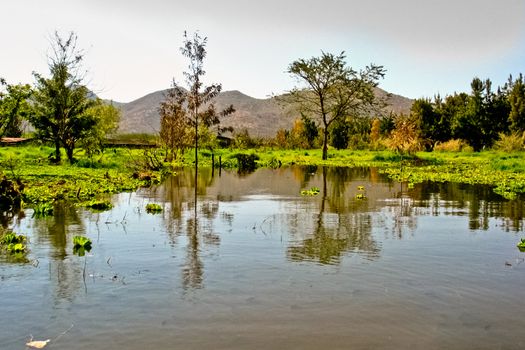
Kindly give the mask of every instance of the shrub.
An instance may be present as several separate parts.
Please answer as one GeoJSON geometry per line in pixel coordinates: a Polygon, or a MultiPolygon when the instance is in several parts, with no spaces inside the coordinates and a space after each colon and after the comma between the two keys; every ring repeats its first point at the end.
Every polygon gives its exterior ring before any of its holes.
{"type": "Polygon", "coordinates": [[[434,151],[460,152],[469,152],[473,151],[472,147],[468,145],[469,144],[465,141],[460,139],[454,139],[441,143],[438,142],[434,147],[434,151]]]}
{"type": "Polygon", "coordinates": [[[493,148],[505,152],[520,151],[524,150],[524,141],[522,136],[517,134],[510,134],[508,135],[501,133],[499,135],[499,140],[496,141],[493,148]]]}

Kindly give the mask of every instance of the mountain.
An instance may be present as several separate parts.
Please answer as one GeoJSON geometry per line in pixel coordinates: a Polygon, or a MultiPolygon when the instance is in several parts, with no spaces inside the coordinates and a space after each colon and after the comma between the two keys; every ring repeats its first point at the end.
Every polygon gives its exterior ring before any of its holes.
{"type": "MultiPolygon", "coordinates": [[[[253,98],[238,91],[225,91],[218,95],[215,102],[218,111],[232,104],[237,111],[221,120],[221,126],[232,126],[237,132],[246,128],[251,136],[273,137],[280,128],[290,129],[298,115],[292,109],[281,106],[275,97],[260,99],[253,98]]],[[[160,128],[160,119],[158,111],[159,104],[165,99],[167,90],[161,90],[147,95],[128,103],[117,103],[116,105],[121,109],[122,115],[118,133],[157,133],[160,128]]],[[[386,112],[407,113],[412,105],[412,100],[402,96],[390,94],[383,90],[376,88],[376,95],[381,98],[385,98],[388,105],[386,112]]]]}

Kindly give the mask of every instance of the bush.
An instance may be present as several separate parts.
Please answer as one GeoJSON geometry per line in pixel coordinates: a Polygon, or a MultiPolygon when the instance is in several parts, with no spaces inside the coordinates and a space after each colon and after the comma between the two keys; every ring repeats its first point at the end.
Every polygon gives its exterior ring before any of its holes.
{"type": "Polygon", "coordinates": [[[240,172],[250,172],[254,171],[257,167],[257,165],[256,161],[259,160],[259,156],[255,154],[246,154],[238,153],[233,156],[237,161],[238,165],[237,165],[239,173],[240,172]]]}
{"type": "Polygon", "coordinates": [[[500,150],[505,152],[520,151],[524,150],[524,141],[522,136],[517,134],[511,134],[507,135],[502,133],[499,136],[499,140],[494,143],[494,149],[500,150]]]}
{"type": "Polygon", "coordinates": [[[460,139],[454,139],[441,143],[438,142],[434,147],[434,151],[458,152],[472,152],[473,148],[465,141],[460,139]]]}

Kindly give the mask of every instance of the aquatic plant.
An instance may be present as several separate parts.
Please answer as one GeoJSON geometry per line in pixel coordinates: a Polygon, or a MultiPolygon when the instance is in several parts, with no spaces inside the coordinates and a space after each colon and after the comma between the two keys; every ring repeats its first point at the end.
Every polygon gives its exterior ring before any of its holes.
{"type": "Polygon", "coordinates": [[[105,200],[93,200],[86,203],[85,202],[85,207],[93,209],[99,211],[103,211],[108,210],[112,208],[112,204],[109,201],[105,200]]]}
{"type": "Polygon", "coordinates": [[[80,256],[84,256],[86,251],[88,252],[91,250],[92,246],[92,242],[90,239],[83,236],[74,236],[73,239],[73,253],[78,255],[80,256]]]}
{"type": "Polygon", "coordinates": [[[518,249],[523,252],[525,252],[525,238],[522,238],[520,242],[517,245],[518,249]]]}
{"type": "Polygon", "coordinates": [[[301,193],[302,196],[314,196],[320,193],[320,189],[317,187],[312,187],[311,189],[307,190],[302,190],[301,193]]]}
{"type": "Polygon", "coordinates": [[[23,235],[18,235],[12,232],[8,231],[2,234],[0,231],[0,250],[4,250],[10,254],[23,253],[27,251],[26,243],[28,239],[23,235]]]}
{"type": "Polygon", "coordinates": [[[33,217],[42,217],[49,216],[53,215],[54,208],[52,204],[47,202],[45,203],[41,203],[37,204],[34,208],[33,217]]]}
{"type": "Polygon", "coordinates": [[[366,196],[364,194],[360,193],[358,195],[357,193],[355,197],[357,200],[361,200],[366,199],[366,196]]]}
{"type": "Polygon", "coordinates": [[[82,236],[74,236],[73,239],[73,243],[74,247],[82,247],[88,249],[92,248],[91,247],[92,242],[89,238],[82,236]]]}
{"type": "Polygon", "coordinates": [[[154,213],[159,213],[163,210],[161,206],[158,204],[154,203],[150,203],[146,205],[146,212],[149,213],[156,214],[154,213]]]}

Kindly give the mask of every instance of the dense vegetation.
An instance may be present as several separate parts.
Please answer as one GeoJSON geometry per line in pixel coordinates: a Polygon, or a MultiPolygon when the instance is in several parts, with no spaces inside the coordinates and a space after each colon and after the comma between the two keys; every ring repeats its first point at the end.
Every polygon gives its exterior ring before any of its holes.
{"type": "MultiPolygon", "coordinates": [[[[158,180],[162,172],[172,172],[182,166],[196,166],[200,157],[202,166],[219,166],[248,172],[260,167],[277,167],[290,165],[369,166],[381,167],[392,179],[412,183],[428,180],[489,184],[495,186],[495,191],[508,198],[514,198],[525,191],[525,164],[523,155],[525,124],[525,83],[522,75],[494,89],[490,80],[473,79],[470,93],[457,93],[450,96],[415,100],[409,115],[382,115],[381,104],[374,96],[373,89],[385,72],[382,66],[371,65],[358,72],[347,66],[344,53],[337,55],[322,52],[322,56],[293,61],[288,72],[305,84],[291,91],[282,102],[294,106],[298,116],[291,130],[279,130],[273,139],[254,139],[244,130],[236,130],[232,139],[221,138],[220,118],[234,112],[233,105],[222,111],[215,110],[213,99],[221,90],[221,84],[204,86],[202,82],[206,40],[197,34],[190,38],[185,34],[181,52],[189,61],[188,71],[184,73],[187,83],[187,90],[175,84],[159,107],[161,118],[160,135],[138,137],[158,147],[144,149],[106,148],[108,135],[114,135],[120,115],[116,108],[97,99],[83,83],[82,62],[84,55],[77,47],[77,36],[72,32],[65,39],[55,33],[52,42],[53,55],[49,56],[49,77],[34,72],[35,85],[11,85],[0,78],[0,136],[21,136],[23,123],[29,122],[34,129],[35,143],[28,146],[0,149],[0,203],[2,212],[13,211],[24,205],[33,206],[37,215],[52,215],[52,203],[58,200],[70,200],[98,210],[108,209],[111,204],[100,197],[150,184],[158,180]],[[61,163],[64,151],[69,164],[61,163]]],[[[120,141],[131,140],[132,136],[122,137],[120,141]]]]}

